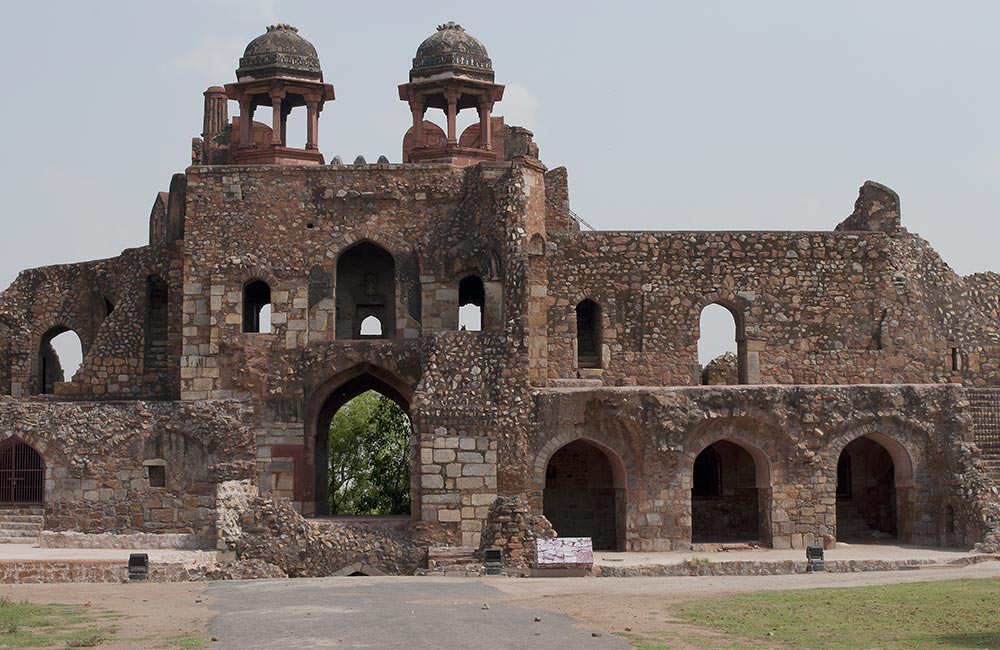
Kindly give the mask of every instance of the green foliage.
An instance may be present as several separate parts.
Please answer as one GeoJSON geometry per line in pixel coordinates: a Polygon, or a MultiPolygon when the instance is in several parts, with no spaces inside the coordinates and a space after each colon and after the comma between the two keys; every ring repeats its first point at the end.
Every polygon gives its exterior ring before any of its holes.
{"type": "MultiPolygon", "coordinates": [[[[674,608],[674,613],[690,624],[705,627],[713,647],[788,648],[826,650],[851,650],[859,648],[878,648],[884,650],[954,649],[979,647],[1000,648],[1000,579],[981,579],[919,583],[856,588],[795,590],[750,594],[691,602],[674,608]]],[[[690,633],[686,639],[692,646],[697,644],[697,633],[690,633]]],[[[669,638],[654,638],[647,640],[669,644],[669,638]]]]}
{"type": "Polygon", "coordinates": [[[396,403],[375,391],[367,391],[345,404],[334,416],[330,426],[329,461],[329,495],[330,513],[338,515],[404,515],[410,513],[409,445],[411,429],[408,417],[396,403]]]}

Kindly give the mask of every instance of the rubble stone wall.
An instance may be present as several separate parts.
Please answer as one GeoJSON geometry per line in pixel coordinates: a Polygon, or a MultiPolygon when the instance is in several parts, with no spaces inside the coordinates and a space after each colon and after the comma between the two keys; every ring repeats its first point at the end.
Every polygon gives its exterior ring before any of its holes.
{"type": "Polygon", "coordinates": [[[598,444],[623,465],[627,483],[626,550],[656,551],[688,548],[692,531],[691,492],[694,460],[706,446],[725,439],[746,449],[755,461],[757,489],[761,496],[763,541],[777,548],[800,548],[836,536],[836,468],[841,450],[859,436],[871,436],[889,451],[896,466],[896,479],[899,540],[915,544],[972,546],[996,529],[996,504],[972,441],[971,419],[964,414],[965,392],[958,386],[765,387],[674,389],[546,389],[538,392],[538,433],[531,443],[534,485],[530,495],[533,512],[554,518],[543,499],[546,469],[553,454],[568,443],[582,438],[598,444]],[[947,513],[960,523],[955,528],[947,513]]]}
{"type": "Polygon", "coordinates": [[[0,397],[0,441],[16,436],[39,451],[45,463],[45,526],[47,530],[92,533],[187,533],[214,536],[216,484],[222,480],[253,477],[253,439],[250,421],[252,411],[246,405],[232,402],[208,402],[192,404],[173,402],[27,402],[0,397]],[[152,487],[148,468],[154,465],[164,467],[165,486],[152,487]]]}

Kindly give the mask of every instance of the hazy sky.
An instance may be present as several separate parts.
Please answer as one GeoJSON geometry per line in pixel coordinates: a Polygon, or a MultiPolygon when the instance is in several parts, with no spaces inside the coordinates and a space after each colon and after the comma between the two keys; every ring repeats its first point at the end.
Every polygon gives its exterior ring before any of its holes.
{"type": "Polygon", "coordinates": [[[416,46],[440,23],[453,19],[486,44],[506,94],[494,113],[533,130],[545,164],[569,167],[572,208],[599,229],[751,229],[830,230],[851,211],[858,187],[868,178],[887,184],[901,194],[903,226],[926,237],[960,274],[1000,268],[994,253],[1000,234],[1000,127],[1000,3],[988,1],[688,2],[286,2],[279,0],[174,0],[167,2],[39,2],[6,4],[0,54],[5,62],[0,177],[4,230],[0,243],[0,285],[7,286],[22,268],[107,257],[147,242],[148,215],[154,196],[190,163],[190,139],[201,131],[202,93],[207,86],[230,82],[245,45],[273,22],[290,22],[317,47],[327,82],[336,86],[337,100],[325,108],[320,123],[320,149],[329,157],[400,160],[400,141],[411,117],[395,88],[405,81],[416,46]]]}

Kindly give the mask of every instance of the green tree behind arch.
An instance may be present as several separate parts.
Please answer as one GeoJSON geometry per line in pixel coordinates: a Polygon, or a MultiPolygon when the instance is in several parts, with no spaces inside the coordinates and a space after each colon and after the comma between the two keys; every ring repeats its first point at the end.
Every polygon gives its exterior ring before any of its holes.
{"type": "Polygon", "coordinates": [[[349,401],[336,412],[331,422],[329,434],[329,497],[330,513],[334,515],[406,515],[410,513],[410,499],[409,448],[411,428],[408,416],[394,401],[375,391],[367,391],[349,401]]]}

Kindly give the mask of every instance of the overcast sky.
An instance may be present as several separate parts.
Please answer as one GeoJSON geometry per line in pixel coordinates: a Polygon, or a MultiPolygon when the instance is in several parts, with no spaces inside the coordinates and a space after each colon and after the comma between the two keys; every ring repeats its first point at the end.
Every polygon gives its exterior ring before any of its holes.
{"type": "Polygon", "coordinates": [[[997,262],[1000,159],[1000,2],[987,1],[687,2],[287,2],[279,0],[174,0],[167,2],[28,2],[6,4],[0,54],[5,62],[0,177],[4,229],[0,244],[0,285],[7,286],[22,268],[108,257],[147,242],[148,213],[157,192],[190,163],[190,139],[201,131],[202,93],[207,86],[230,82],[245,45],[273,22],[293,23],[318,49],[326,80],[336,87],[337,100],[325,108],[320,123],[320,148],[326,156],[400,159],[400,142],[411,116],[395,88],[405,81],[415,49],[440,23],[454,19],[485,44],[506,94],[494,113],[534,131],[544,164],[569,167],[572,208],[597,228],[830,230],[851,211],[858,187],[868,178],[882,182],[901,194],[903,226],[926,237],[956,271],[962,274],[1000,268],[997,262]]]}

